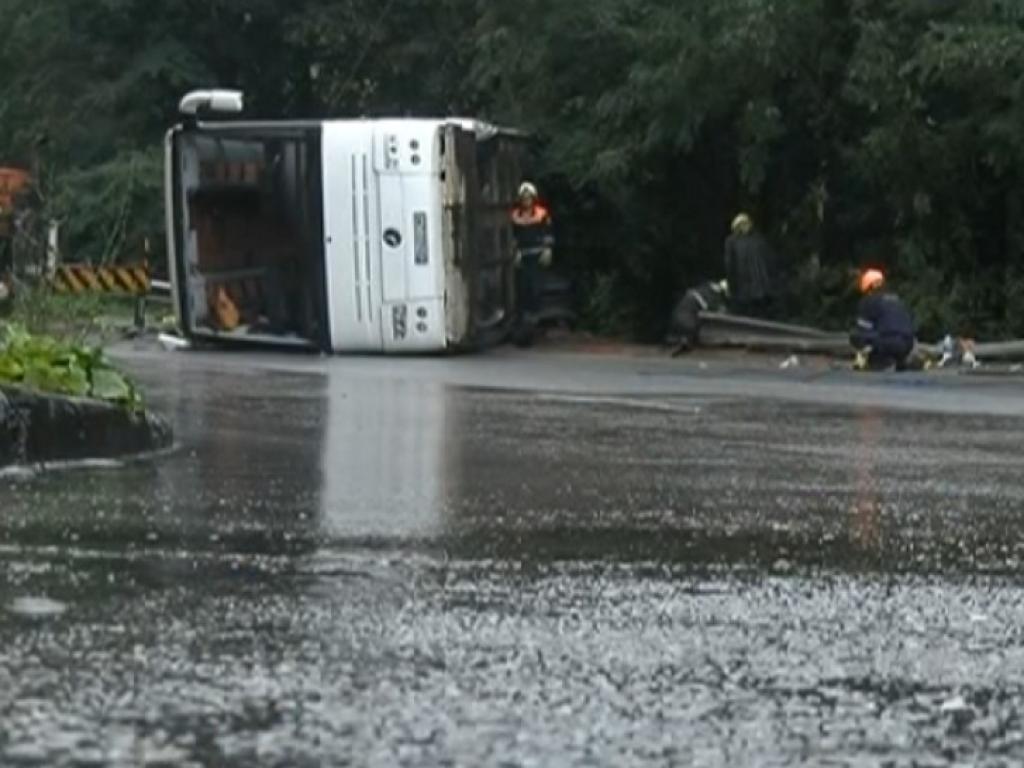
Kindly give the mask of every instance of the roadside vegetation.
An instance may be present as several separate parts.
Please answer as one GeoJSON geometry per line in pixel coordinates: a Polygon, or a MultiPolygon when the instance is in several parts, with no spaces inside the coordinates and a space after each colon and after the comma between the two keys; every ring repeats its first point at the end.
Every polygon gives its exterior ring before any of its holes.
{"type": "Polygon", "coordinates": [[[108,362],[101,348],[57,339],[51,336],[30,333],[24,326],[14,322],[0,321],[0,385],[10,385],[47,393],[92,398],[119,404],[133,410],[141,409],[142,403],[140,394],[133,382],[108,362]]]}
{"type": "Polygon", "coordinates": [[[8,316],[0,321],[0,385],[10,385],[47,393],[99,399],[137,410],[142,407],[142,398],[135,384],[108,361],[102,347],[113,339],[123,336],[123,329],[130,324],[132,308],[127,300],[101,296],[59,296],[46,289],[27,289],[18,292],[8,316]]]}
{"type": "Polygon", "coordinates": [[[661,330],[676,289],[721,274],[721,243],[734,213],[748,209],[787,261],[790,314],[823,325],[842,326],[850,315],[850,271],[869,263],[887,268],[894,285],[914,307],[926,338],[949,332],[993,338],[1024,334],[1024,4],[1002,0],[590,0],[249,0],[0,0],[0,162],[33,168],[38,221],[61,220],[65,252],[80,260],[138,259],[151,243],[153,264],[161,262],[161,140],[184,90],[217,84],[245,89],[251,114],[264,117],[471,114],[524,127],[537,138],[530,168],[555,211],[559,266],[570,271],[582,287],[585,316],[595,329],[652,337],[661,330]]]}
{"type": "MultiPolygon", "coordinates": [[[[134,297],[104,294],[61,295],[44,286],[33,287],[22,283],[13,300],[9,318],[33,334],[54,336],[78,344],[93,346],[104,346],[123,337],[132,327],[134,321],[135,301],[134,297]]],[[[150,303],[147,321],[148,327],[162,327],[161,306],[150,303]]]]}

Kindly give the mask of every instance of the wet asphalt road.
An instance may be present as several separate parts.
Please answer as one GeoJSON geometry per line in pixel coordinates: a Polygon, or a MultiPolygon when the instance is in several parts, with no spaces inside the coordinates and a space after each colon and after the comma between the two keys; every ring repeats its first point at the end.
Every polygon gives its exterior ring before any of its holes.
{"type": "Polygon", "coordinates": [[[862,377],[821,369],[779,370],[747,361],[686,362],[503,351],[479,358],[393,360],[187,354],[120,350],[178,432],[179,447],[168,456],[126,464],[0,478],[0,766],[239,766],[1014,765],[1024,761],[1024,510],[1020,452],[1024,383],[934,376],[862,377]]]}

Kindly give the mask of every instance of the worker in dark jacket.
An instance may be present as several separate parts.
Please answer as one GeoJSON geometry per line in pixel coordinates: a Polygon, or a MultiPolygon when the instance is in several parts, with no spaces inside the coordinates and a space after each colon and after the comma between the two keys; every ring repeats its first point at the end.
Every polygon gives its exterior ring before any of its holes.
{"type": "Polygon", "coordinates": [[[766,317],[772,314],[778,295],[777,284],[778,280],[776,255],[766,239],[755,229],[753,221],[747,213],[739,213],[732,222],[731,233],[725,241],[724,260],[726,279],[730,289],[733,309],[737,314],[754,317],[766,317]]]}
{"type": "Polygon", "coordinates": [[[699,340],[700,312],[724,310],[728,291],[728,284],[725,280],[716,282],[707,282],[686,291],[682,298],[678,301],[672,311],[666,343],[675,348],[674,354],[680,354],[696,346],[699,340]]]}
{"type": "Polygon", "coordinates": [[[858,306],[856,324],[850,336],[851,343],[858,354],[858,367],[880,370],[893,367],[899,370],[904,369],[915,345],[915,331],[913,318],[909,310],[895,294],[885,291],[885,276],[879,269],[868,269],[861,275],[859,287],[863,296],[858,306]]]}
{"type": "Polygon", "coordinates": [[[540,308],[542,281],[542,270],[551,266],[554,241],[551,215],[547,207],[540,203],[536,186],[529,182],[524,182],[519,189],[518,203],[511,213],[511,218],[516,248],[516,271],[517,301],[519,309],[518,324],[521,338],[528,342],[540,308]]]}

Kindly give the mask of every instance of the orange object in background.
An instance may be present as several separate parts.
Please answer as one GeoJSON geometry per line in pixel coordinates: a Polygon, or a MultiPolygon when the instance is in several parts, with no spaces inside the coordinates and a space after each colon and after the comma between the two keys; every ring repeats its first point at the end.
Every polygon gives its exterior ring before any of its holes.
{"type": "Polygon", "coordinates": [[[0,167],[0,211],[8,211],[13,209],[15,196],[28,186],[30,178],[28,172],[21,169],[0,167]]]}
{"type": "Polygon", "coordinates": [[[224,287],[219,287],[213,297],[212,307],[213,313],[220,330],[227,331],[231,331],[237,328],[241,322],[241,317],[238,307],[228,294],[224,287]]]}

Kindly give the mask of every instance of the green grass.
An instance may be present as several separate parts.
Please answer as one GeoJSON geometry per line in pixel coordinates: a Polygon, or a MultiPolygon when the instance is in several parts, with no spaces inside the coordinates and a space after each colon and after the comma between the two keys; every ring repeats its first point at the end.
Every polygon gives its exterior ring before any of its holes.
{"type": "MultiPolygon", "coordinates": [[[[69,295],[56,294],[46,288],[20,290],[15,296],[9,319],[33,334],[41,334],[69,340],[75,343],[102,346],[122,337],[128,332],[135,329],[135,297],[99,294],[69,295]]],[[[146,318],[147,327],[161,326],[168,311],[167,305],[149,301],[147,305],[146,318]]]]}

